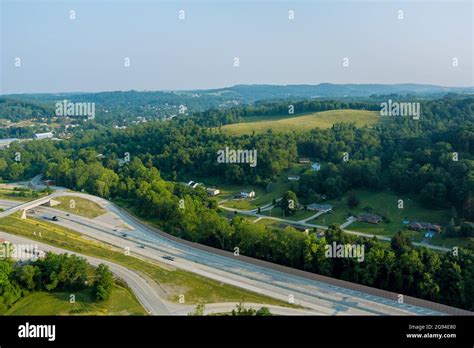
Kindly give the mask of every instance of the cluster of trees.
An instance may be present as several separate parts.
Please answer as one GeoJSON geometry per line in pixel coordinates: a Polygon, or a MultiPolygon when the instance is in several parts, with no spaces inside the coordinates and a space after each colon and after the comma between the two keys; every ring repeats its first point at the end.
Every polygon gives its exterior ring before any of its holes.
{"type": "MultiPolygon", "coordinates": [[[[352,189],[362,187],[377,189],[388,186],[397,192],[418,194],[425,205],[432,207],[453,206],[457,220],[474,220],[474,149],[473,98],[422,102],[420,121],[402,117],[386,121],[372,128],[359,129],[350,124],[338,124],[327,130],[315,129],[309,132],[294,134],[262,134],[233,137],[201,127],[192,120],[143,124],[123,131],[111,130],[90,131],[68,141],[56,143],[45,141],[16,145],[0,153],[0,177],[11,180],[32,176],[40,172],[60,185],[123,201],[145,217],[159,221],[162,228],[168,232],[189,240],[229,250],[238,246],[243,254],[318,273],[433,300],[473,310],[473,253],[462,250],[458,256],[439,254],[423,248],[415,249],[400,234],[391,247],[373,240],[351,239],[333,227],[324,238],[317,239],[314,234],[307,236],[289,228],[284,231],[250,223],[237,217],[230,221],[220,215],[216,202],[208,197],[203,189],[193,189],[175,182],[184,176],[203,177],[216,176],[233,183],[254,183],[266,185],[274,181],[299,155],[316,159],[324,164],[319,172],[304,171],[294,189],[299,198],[311,197],[318,192],[335,198],[352,189]],[[351,259],[331,259],[324,256],[324,245],[333,241],[340,243],[357,242],[366,244],[366,261],[361,263],[351,259]],[[216,160],[217,150],[227,147],[258,149],[258,164],[254,169],[247,164],[219,164],[216,160]],[[16,151],[22,154],[20,162],[14,160],[16,151]]],[[[297,197],[288,192],[283,203],[286,208],[297,197]]],[[[453,229],[457,234],[462,229],[458,227],[453,229]]],[[[462,234],[470,229],[463,227],[462,234]]]]}
{"type": "MultiPolygon", "coordinates": [[[[315,234],[306,235],[289,227],[284,230],[252,223],[241,217],[234,217],[231,221],[219,215],[216,202],[208,197],[203,189],[192,189],[182,184],[165,181],[155,167],[148,168],[137,158],[119,171],[119,183],[114,196],[135,208],[143,217],[157,219],[164,230],[172,234],[188,240],[232,251],[237,246],[242,254],[309,271],[346,280],[440,302],[464,308],[474,309],[474,255],[471,251],[461,250],[458,256],[438,253],[425,248],[414,248],[403,234],[396,235],[391,246],[376,240],[369,240],[344,234],[335,226],[331,227],[324,238],[317,238],[315,234]],[[341,244],[365,244],[365,262],[359,262],[355,259],[345,259],[329,258],[325,256],[325,246],[334,242],[341,244]]],[[[286,201],[296,198],[292,192],[286,192],[286,201]]]]}
{"type": "Polygon", "coordinates": [[[93,298],[98,301],[107,299],[110,295],[114,287],[114,283],[112,274],[105,265],[99,265],[96,271],[95,279],[92,286],[87,285],[88,269],[89,266],[85,259],[78,257],[74,255],[47,253],[45,257],[34,262],[23,264],[15,264],[11,259],[7,258],[0,260],[0,313],[4,312],[22,297],[34,291],[46,291],[50,292],[67,291],[80,291],[89,287],[93,298]]]}
{"type": "Polygon", "coordinates": [[[30,119],[38,117],[46,117],[54,114],[54,109],[52,104],[47,104],[37,101],[28,101],[12,98],[2,97],[0,100],[0,112],[1,118],[5,118],[13,122],[30,119]]]}
{"type": "MultiPolygon", "coordinates": [[[[175,181],[185,178],[218,177],[231,184],[256,184],[266,187],[273,182],[301,155],[323,163],[321,172],[305,171],[293,190],[302,199],[312,200],[316,193],[336,199],[352,189],[361,188],[377,189],[388,187],[401,194],[411,193],[419,196],[422,203],[431,208],[454,207],[459,218],[474,221],[474,130],[473,112],[474,98],[422,101],[420,120],[414,120],[407,117],[394,117],[372,128],[358,128],[351,124],[337,124],[326,130],[317,129],[297,134],[275,134],[270,131],[263,134],[232,136],[199,125],[199,116],[170,122],[152,122],[123,130],[92,130],[79,134],[71,140],[55,144],[48,142],[30,142],[14,145],[0,153],[0,178],[7,180],[18,180],[41,172],[69,187],[80,187],[108,198],[118,186],[117,175],[121,169],[120,164],[127,156],[140,158],[147,168],[158,167],[164,179],[175,181]],[[217,151],[227,148],[257,150],[258,159],[256,168],[246,164],[223,164],[217,162],[217,151]]],[[[366,102],[352,103],[321,101],[300,102],[316,109],[353,107],[372,108],[380,106],[366,102]]],[[[236,110],[245,115],[250,112],[244,107],[236,110]]],[[[275,109],[282,107],[277,103],[275,109]]],[[[221,113],[228,115],[231,111],[221,113]]]]}

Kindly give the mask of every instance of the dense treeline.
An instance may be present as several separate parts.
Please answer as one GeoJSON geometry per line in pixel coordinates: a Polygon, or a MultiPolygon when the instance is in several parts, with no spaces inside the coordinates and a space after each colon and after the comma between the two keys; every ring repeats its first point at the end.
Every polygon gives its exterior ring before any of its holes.
{"type": "Polygon", "coordinates": [[[158,220],[163,229],[182,238],[229,250],[238,246],[243,254],[326,275],[441,302],[468,309],[474,309],[474,257],[471,251],[461,250],[458,256],[437,253],[423,248],[414,249],[403,235],[396,235],[391,245],[341,234],[337,228],[332,227],[324,238],[317,239],[314,234],[305,235],[291,229],[281,230],[250,223],[237,217],[230,221],[218,214],[217,204],[200,188],[193,190],[184,185],[172,182],[187,176],[197,177],[218,176],[232,183],[252,183],[268,185],[302,155],[323,163],[320,172],[304,171],[295,189],[298,197],[311,197],[317,193],[324,193],[331,197],[338,197],[351,189],[363,187],[377,189],[388,185],[397,192],[419,194],[423,203],[433,207],[451,206],[459,217],[472,221],[474,214],[474,151],[473,98],[423,102],[420,121],[402,117],[387,120],[372,128],[359,129],[350,124],[338,124],[327,130],[315,129],[307,133],[289,134],[264,134],[233,137],[197,125],[194,121],[144,124],[121,131],[90,131],[70,140],[56,143],[46,141],[17,144],[0,153],[0,177],[11,181],[29,177],[41,172],[61,185],[126,202],[144,216],[158,220]],[[341,243],[360,243],[366,245],[366,262],[351,259],[335,259],[324,257],[324,245],[334,242],[341,243]],[[236,149],[258,149],[258,164],[254,168],[246,164],[219,164],[216,160],[216,151],[227,146],[236,149]],[[16,152],[21,153],[21,161],[14,160],[16,152]],[[350,160],[344,162],[345,152],[350,160]]]}
{"type": "MultiPolygon", "coordinates": [[[[459,255],[455,256],[450,253],[442,254],[423,248],[414,248],[408,238],[401,234],[394,237],[391,246],[376,240],[369,240],[343,234],[337,227],[331,226],[324,238],[317,238],[315,234],[306,235],[289,227],[284,230],[254,224],[241,217],[236,217],[230,221],[218,214],[216,202],[208,198],[205,191],[200,188],[192,190],[188,186],[163,180],[155,167],[147,168],[137,157],[128,165],[123,167],[118,174],[110,172],[113,182],[118,184],[115,197],[133,206],[143,217],[157,219],[164,230],[185,239],[232,251],[237,246],[242,254],[301,269],[346,280],[423,298],[463,308],[474,309],[474,254],[467,250],[460,250],[459,255]],[[334,242],[341,244],[356,244],[365,245],[365,262],[359,262],[355,259],[347,258],[328,258],[325,254],[325,246],[334,242]]],[[[104,185],[98,184],[92,192],[100,195],[104,185]]],[[[72,186],[78,190],[88,186],[72,186]]],[[[81,171],[77,174],[82,176],[85,172],[81,171]]]]}
{"type": "MultiPolygon", "coordinates": [[[[96,271],[96,279],[91,287],[87,285],[87,271],[89,266],[85,259],[78,257],[74,255],[47,253],[44,258],[30,263],[16,264],[8,257],[0,260],[0,313],[3,313],[17,301],[22,297],[34,291],[46,291],[50,292],[67,291],[80,291],[89,287],[93,298],[98,301],[107,299],[110,295],[114,285],[113,277],[107,266],[101,264],[96,271]]],[[[2,244],[0,248],[2,248],[2,255],[9,255],[5,248],[9,248],[12,253],[11,245],[7,244],[2,244]]]]}
{"type": "Polygon", "coordinates": [[[5,118],[13,122],[17,122],[23,120],[39,117],[46,117],[54,114],[54,109],[53,105],[46,104],[39,102],[26,101],[10,98],[1,97],[0,100],[0,118],[5,118]]]}
{"type": "MultiPolygon", "coordinates": [[[[147,168],[158,167],[164,179],[176,181],[190,178],[219,177],[231,184],[257,184],[265,187],[272,182],[300,156],[309,157],[315,161],[324,163],[320,172],[305,171],[294,189],[298,196],[309,201],[318,193],[333,198],[340,197],[351,189],[391,187],[395,192],[416,194],[427,207],[439,208],[454,207],[456,216],[474,221],[474,123],[473,110],[474,98],[460,99],[447,99],[423,102],[420,121],[404,117],[391,118],[372,128],[358,128],[350,124],[337,124],[326,130],[315,129],[309,132],[294,134],[275,134],[270,132],[263,134],[234,137],[223,134],[217,130],[200,127],[191,120],[165,123],[159,122],[144,124],[124,130],[91,130],[80,134],[72,140],[54,145],[49,143],[37,143],[17,144],[0,153],[0,179],[15,180],[48,170],[48,175],[68,185],[77,185],[76,180],[80,182],[87,181],[86,189],[91,190],[94,185],[101,185],[101,195],[112,195],[117,183],[113,173],[119,170],[119,161],[127,155],[140,158],[147,168]],[[245,164],[222,164],[217,162],[217,151],[227,148],[257,150],[258,160],[256,167],[245,164]],[[21,161],[15,161],[15,155],[18,151],[21,155],[21,161]],[[344,161],[345,154],[349,160],[344,161]]],[[[340,107],[344,103],[337,102],[333,105],[320,102],[327,107],[340,107]]],[[[349,103],[343,107],[354,107],[349,103]]]]}

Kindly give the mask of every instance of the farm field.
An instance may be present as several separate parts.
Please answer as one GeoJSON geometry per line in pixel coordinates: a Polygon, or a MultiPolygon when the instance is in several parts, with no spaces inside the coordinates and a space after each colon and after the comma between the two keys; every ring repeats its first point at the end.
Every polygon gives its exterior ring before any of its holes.
{"type": "Polygon", "coordinates": [[[332,110],[330,111],[325,111],[290,117],[286,116],[263,117],[250,117],[247,122],[226,125],[221,128],[224,133],[231,135],[239,135],[265,132],[269,129],[275,132],[279,132],[286,133],[296,131],[307,131],[316,128],[326,129],[331,127],[336,123],[348,122],[355,123],[357,127],[370,126],[380,121],[377,113],[373,111],[361,110],[332,110]]]}

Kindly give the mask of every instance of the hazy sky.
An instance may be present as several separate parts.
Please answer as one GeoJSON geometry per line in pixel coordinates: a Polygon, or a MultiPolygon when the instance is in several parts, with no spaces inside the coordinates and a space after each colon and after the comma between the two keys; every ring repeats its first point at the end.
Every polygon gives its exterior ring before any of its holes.
{"type": "Polygon", "coordinates": [[[0,93],[58,92],[75,91],[195,89],[224,87],[236,84],[315,84],[323,82],[340,83],[422,83],[452,86],[474,86],[473,63],[473,2],[452,0],[431,2],[421,1],[340,1],[218,0],[167,1],[121,0],[44,1],[1,0],[0,93]],[[234,67],[234,57],[239,57],[240,67],[234,67]],[[185,19],[179,20],[179,10],[184,10],[185,19]],[[289,20],[289,10],[294,10],[294,20],[289,20]],[[127,57],[131,60],[129,67],[123,66],[127,57]],[[347,56],[349,66],[343,67],[343,61],[347,56]],[[75,19],[70,19],[70,10],[75,11],[75,19]],[[17,57],[21,59],[21,66],[15,66],[17,57]],[[453,66],[456,57],[459,66],[453,66]]]}

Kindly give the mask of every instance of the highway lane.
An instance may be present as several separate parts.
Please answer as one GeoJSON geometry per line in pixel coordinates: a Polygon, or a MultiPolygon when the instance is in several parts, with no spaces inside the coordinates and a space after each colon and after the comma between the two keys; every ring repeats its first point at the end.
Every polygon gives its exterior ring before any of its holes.
{"type": "Polygon", "coordinates": [[[122,266],[109,261],[103,260],[56,247],[23,237],[6,233],[0,231],[0,237],[14,244],[37,245],[39,250],[45,252],[49,251],[59,254],[65,253],[72,254],[85,258],[91,265],[96,267],[100,264],[106,264],[114,275],[126,282],[146,311],[152,315],[169,315],[170,311],[165,305],[151,282],[132,271],[122,266]]]}
{"type": "MultiPolygon", "coordinates": [[[[277,306],[273,305],[265,305],[254,303],[245,303],[244,306],[247,309],[251,308],[257,310],[263,307],[267,307],[273,315],[290,316],[311,315],[315,315],[315,312],[307,310],[296,309],[294,308],[277,306]]],[[[239,303],[235,302],[228,302],[224,303],[220,303],[206,304],[204,310],[204,315],[220,313],[228,313],[235,309],[239,303]]],[[[196,306],[187,306],[172,312],[175,315],[186,315],[191,312],[194,312],[196,306]]]]}
{"type": "Polygon", "coordinates": [[[60,217],[58,224],[81,232],[95,238],[123,248],[128,247],[136,254],[148,257],[214,279],[286,301],[293,295],[295,303],[321,314],[367,314],[422,314],[426,315],[435,314],[441,314],[430,310],[399,303],[389,300],[311,280],[298,277],[256,266],[233,259],[213,254],[189,247],[160,236],[155,233],[145,225],[141,224],[110,202],[100,198],[80,193],[67,192],[61,195],[78,196],[95,201],[122,218],[133,230],[127,232],[128,238],[121,237],[121,231],[114,231],[113,226],[108,227],[94,220],[72,215],[68,216],[55,209],[42,207],[35,210],[56,215],[60,217]],[[177,257],[176,262],[162,260],[162,255],[173,255],[177,257]],[[142,249],[137,247],[138,243],[146,244],[148,248],[142,249]]]}
{"type": "MultiPolygon", "coordinates": [[[[37,207],[33,209],[37,213],[28,215],[29,218],[47,219],[49,223],[52,216],[57,216],[61,218],[57,223],[61,225],[81,232],[87,236],[117,246],[121,244],[124,252],[130,250],[130,255],[146,259],[151,258],[157,261],[165,262],[160,256],[170,255],[169,249],[158,255],[151,249],[145,251],[138,247],[144,240],[137,240],[133,241],[123,240],[117,237],[114,238],[113,233],[118,234],[114,226],[95,220],[91,220],[72,214],[66,213],[62,211],[45,207],[37,207]],[[110,234],[101,235],[99,230],[106,231],[110,234]],[[67,219],[73,224],[65,223],[67,219]],[[86,224],[90,228],[85,228],[86,224]],[[97,238],[98,234],[100,238],[97,238]]],[[[247,304],[253,306],[258,309],[263,306],[271,307],[273,313],[281,315],[316,315],[322,311],[307,310],[270,305],[260,304],[247,304]]],[[[178,315],[186,315],[195,309],[195,305],[191,305],[172,303],[165,299],[161,298],[161,301],[168,310],[165,314],[178,315]]],[[[211,308],[215,308],[211,312],[210,308],[206,313],[212,313],[230,311],[235,308],[235,303],[224,303],[222,304],[206,304],[211,308]]],[[[231,284],[239,286],[239,282],[229,282],[227,279],[208,274],[204,271],[197,271],[198,274],[231,284]]],[[[6,200],[0,200],[0,207],[7,209],[17,206],[22,203],[6,200]]],[[[58,252],[71,252],[52,247],[47,250],[58,252]]],[[[249,286],[244,287],[249,290],[259,292],[259,289],[249,286]]],[[[177,266],[174,262],[168,262],[170,266],[177,266]]],[[[178,260],[178,263],[183,263],[185,260],[178,260]]],[[[190,270],[189,266],[185,266],[184,269],[190,270]]],[[[147,291],[154,291],[155,289],[147,289],[147,291]]],[[[37,244],[36,241],[29,242],[37,244]]],[[[103,261],[109,265],[109,262],[103,261]]],[[[5,238],[11,240],[13,238],[5,238]]],[[[164,292],[160,289],[160,293],[164,292]]],[[[18,237],[19,239],[24,237],[18,237]]],[[[271,295],[271,293],[266,294],[271,295]]]]}

